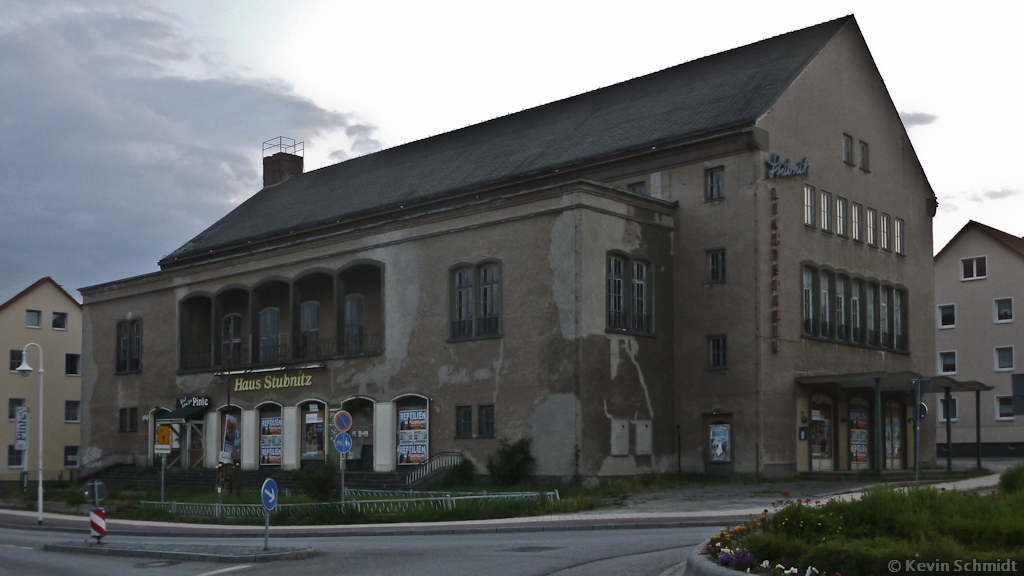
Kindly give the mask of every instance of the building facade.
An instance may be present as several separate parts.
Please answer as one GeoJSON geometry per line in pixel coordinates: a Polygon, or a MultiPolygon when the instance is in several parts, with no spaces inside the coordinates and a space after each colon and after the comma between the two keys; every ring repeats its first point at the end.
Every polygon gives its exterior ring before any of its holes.
{"type": "Polygon", "coordinates": [[[20,481],[25,471],[34,483],[37,477],[39,446],[39,414],[44,418],[43,471],[44,480],[68,479],[80,463],[81,379],[82,362],[81,353],[82,317],[80,304],[49,276],[41,279],[0,306],[0,339],[3,349],[8,352],[8,370],[0,373],[0,384],[4,390],[7,418],[0,430],[0,441],[6,448],[6,465],[0,468],[0,481],[7,483],[20,481]],[[17,442],[17,408],[27,406],[29,410],[26,449],[19,449],[17,442]],[[39,347],[28,346],[28,363],[33,369],[26,378],[16,371],[25,359],[23,353],[29,343],[36,343],[39,347]],[[43,405],[40,411],[39,392],[41,368],[43,373],[43,405]],[[44,364],[40,366],[40,347],[44,364]]]}
{"type": "MultiPolygon", "coordinates": [[[[952,395],[949,408],[940,397],[934,416],[941,427],[945,427],[947,417],[951,420],[953,456],[977,456],[976,430],[981,430],[981,455],[988,457],[1018,457],[1024,454],[1024,423],[1014,415],[1011,381],[1014,373],[1024,373],[1019,364],[1024,343],[1024,330],[1015,318],[1014,305],[1024,301],[1024,239],[970,220],[935,257],[936,307],[935,311],[936,343],[935,372],[964,380],[980,380],[992,386],[994,390],[981,392],[976,401],[975,394],[952,395]]],[[[945,432],[940,429],[939,440],[944,455],[945,432]]]]}
{"type": "Polygon", "coordinates": [[[930,373],[933,348],[931,235],[935,198],[854,19],[849,16],[598,90],[307,173],[290,147],[264,158],[264,189],[162,261],[161,272],[85,288],[87,442],[99,449],[152,455],[153,423],[175,425],[174,464],[207,467],[230,457],[244,468],[300,466],[333,458],[331,415],[342,407],[354,415],[352,466],[387,472],[443,452],[461,452],[481,469],[500,438],[530,437],[539,475],[600,477],[671,471],[791,474],[800,471],[906,467],[906,420],[911,404],[909,375],[930,373]],[[127,432],[117,427],[121,410],[136,411],[151,424],[127,432]]]}

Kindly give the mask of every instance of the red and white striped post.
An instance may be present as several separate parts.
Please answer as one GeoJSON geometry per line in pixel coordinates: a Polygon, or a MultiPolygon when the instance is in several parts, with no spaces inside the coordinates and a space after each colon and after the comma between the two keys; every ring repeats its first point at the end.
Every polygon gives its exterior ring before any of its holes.
{"type": "Polygon", "coordinates": [[[90,511],[90,519],[91,537],[95,537],[98,544],[101,538],[106,535],[105,516],[105,511],[101,508],[97,508],[90,511]]]}

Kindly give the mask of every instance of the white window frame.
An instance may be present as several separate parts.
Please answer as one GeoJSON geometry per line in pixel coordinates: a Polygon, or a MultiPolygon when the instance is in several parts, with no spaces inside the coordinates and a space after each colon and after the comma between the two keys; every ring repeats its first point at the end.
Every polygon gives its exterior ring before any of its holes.
{"type": "Polygon", "coordinates": [[[957,359],[955,350],[948,350],[946,351],[939,351],[937,357],[938,362],[937,365],[937,373],[943,375],[951,375],[957,373],[957,359]],[[953,371],[944,371],[943,366],[943,354],[953,354],[953,371]]]}
{"type": "Polygon", "coordinates": [[[35,309],[26,309],[25,314],[25,324],[26,328],[38,329],[42,329],[42,311],[35,309]],[[34,313],[36,316],[36,322],[34,325],[30,323],[29,315],[34,313]]]}
{"type": "Polygon", "coordinates": [[[51,317],[51,329],[61,331],[67,331],[69,325],[70,315],[66,312],[53,311],[51,317]],[[63,318],[64,327],[61,328],[54,326],[58,318],[63,318]]]}
{"type": "Polygon", "coordinates": [[[881,213],[880,216],[879,224],[880,244],[882,249],[886,251],[891,251],[892,248],[891,243],[891,237],[890,230],[891,216],[885,213],[881,213]]]}
{"type": "Polygon", "coordinates": [[[982,256],[977,256],[960,259],[960,265],[959,269],[961,281],[966,281],[979,280],[987,278],[987,256],[981,255],[982,256]],[[974,275],[968,277],[964,275],[964,262],[973,260],[973,269],[974,275]],[[977,269],[978,271],[977,263],[978,260],[984,260],[985,264],[985,275],[977,275],[977,269]]]}
{"type": "Polygon", "coordinates": [[[1011,421],[1015,420],[1015,416],[1012,412],[1012,395],[998,395],[994,397],[994,416],[996,421],[1011,421]],[[1000,416],[1000,399],[1004,398],[1010,400],[1011,412],[1011,416],[1000,416]]]}
{"type": "Polygon", "coordinates": [[[65,376],[76,377],[81,377],[82,373],[82,354],[65,353],[65,376]],[[77,356],[77,372],[72,373],[67,371],[67,366],[68,356],[77,356]]]}
{"type": "Polygon", "coordinates": [[[869,246],[876,247],[878,246],[877,225],[877,211],[872,208],[867,208],[866,213],[866,242],[869,246]]]}
{"type": "Polygon", "coordinates": [[[853,203],[851,213],[851,238],[858,242],[863,242],[863,235],[862,231],[863,219],[863,206],[857,203],[853,203]]]}
{"type": "MultiPolygon", "coordinates": [[[[954,395],[950,396],[952,411],[952,418],[948,420],[953,423],[958,422],[958,397],[954,395]]],[[[944,412],[943,407],[946,400],[944,396],[939,396],[938,400],[939,402],[939,406],[937,412],[938,421],[944,424],[947,420],[943,416],[944,412]]]]}
{"type": "Polygon", "coordinates": [[[816,219],[817,215],[815,210],[816,194],[816,190],[813,186],[805,185],[804,188],[804,224],[809,227],[816,227],[817,225],[816,219]]]}
{"type": "Polygon", "coordinates": [[[80,464],[81,454],[81,450],[80,446],[76,445],[65,445],[62,460],[64,469],[77,469],[80,464]],[[68,465],[67,448],[75,448],[74,462],[76,462],[72,465],[68,465]]]}
{"type": "Polygon", "coordinates": [[[847,211],[848,203],[846,198],[836,196],[836,234],[843,237],[849,237],[848,220],[848,209],[847,211]]]}
{"type": "Polygon", "coordinates": [[[893,236],[894,240],[894,253],[901,255],[905,255],[904,230],[905,225],[903,220],[899,218],[895,218],[893,222],[894,222],[893,236]]]}
{"type": "Polygon", "coordinates": [[[832,207],[832,196],[830,192],[822,190],[820,193],[820,199],[821,221],[820,226],[822,231],[832,233],[832,217],[831,213],[832,207]]]}
{"type": "Polygon", "coordinates": [[[840,340],[849,340],[849,333],[847,329],[846,316],[846,305],[845,286],[846,282],[844,278],[837,275],[835,277],[835,309],[836,325],[835,330],[836,338],[840,340]]]}
{"type": "Polygon", "coordinates": [[[817,336],[825,338],[831,337],[832,332],[832,328],[829,321],[831,317],[830,306],[831,306],[830,285],[829,278],[830,274],[826,271],[819,271],[818,277],[819,283],[819,297],[818,301],[820,322],[817,336]]]}
{"type": "Polygon", "coordinates": [[[81,400],[65,400],[64,415],[64,422],[69,423],[81,423],[81,400]],[[75,412],[76,418],[74,419],[67,419],[68,411],[68,403],[77,401],[78,405],[75,412]]]}
{"type": "Polygon", "coordinates": [[[953,303],[949,303],[947,304],[942,304],[938,305],[936,309],[937,313],[937,325],[938,329],[942,330],[947,329],[951,329],[956,327],[956,305],[953,303]],[[949,325],[942,325],[942,307],[953,307],[953,323],[949,325]]]}
{"type": "Polygon", "coordinates": [[[705,170],[705,193],[704,197],[705,201],[712,202],[723,200],[725,197],[725,193],[724,189],[725,185],[724,179],[725,173],[725,169],[723,165],[705,170]]]}
{"type": "Polygon", "coordinates": [[[997,298],[993,299],[993,313],[994,323],[998,324],[1009,323],[1013,322],[1013,297],[1007,297],[1005,298],[997,298]],[[1009,301],[1010,305],[1010,319],[999,319],[999,302],[1003,301],[1009,301]]]}
{"type": "Polygon", "coordinates": [[[850,340],[854,342],[860,342],[864,340],[864,337],[861,320],[861,303],[860,299],[861,295],[861,284],[855,279],[851,279],[850,314],[850,340]]]}
{"type": "Polygon", "coordinates": [[[1014,350],[1014,346],[1010,345],[1011,346],[998,346],[994,347],[994,370],[997,372],[1013,372],[1015,364],[1014,350]],[[1006,367],[1000,367],[999,360],[999,354],[1000,350],[1006,350],[1009,349],[1010,359],[1010,365],[1006,367]]]}

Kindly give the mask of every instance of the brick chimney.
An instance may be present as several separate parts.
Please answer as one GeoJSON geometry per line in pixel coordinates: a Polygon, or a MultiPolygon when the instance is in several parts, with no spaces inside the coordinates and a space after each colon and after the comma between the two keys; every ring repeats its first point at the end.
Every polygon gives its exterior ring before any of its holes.
{"type": "Polygon", "coordinates": [[[263,186],[268,187],[283,182],[289,178],[303,173],[303,164],[304,142],[296,143],[294,139],[283,137],[277,137],[263,143],[263,186]]]}

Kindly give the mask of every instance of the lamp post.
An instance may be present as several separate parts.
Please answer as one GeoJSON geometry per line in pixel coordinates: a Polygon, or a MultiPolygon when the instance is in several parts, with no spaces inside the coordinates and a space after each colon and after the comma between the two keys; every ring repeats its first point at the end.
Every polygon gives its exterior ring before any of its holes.
{"type": "Polygon", "coordinates": [[[34,346],[38,349],[40,357],[39,382],[39,406],[37,411],[38,415],[39,425],[38,458],[38,488],[37,492],[38,508],[38,524],[42,526],[43,520],[43,435],[44,431],[43,420],[44,363],[43,360],[43,351],[40,345],[33,343],[28,343],[23,347],[22,363],[16,370],[24,377],[28,377],[29,373],[33,370],[27,361],[27,351],[30,346],[34,346]]]}

